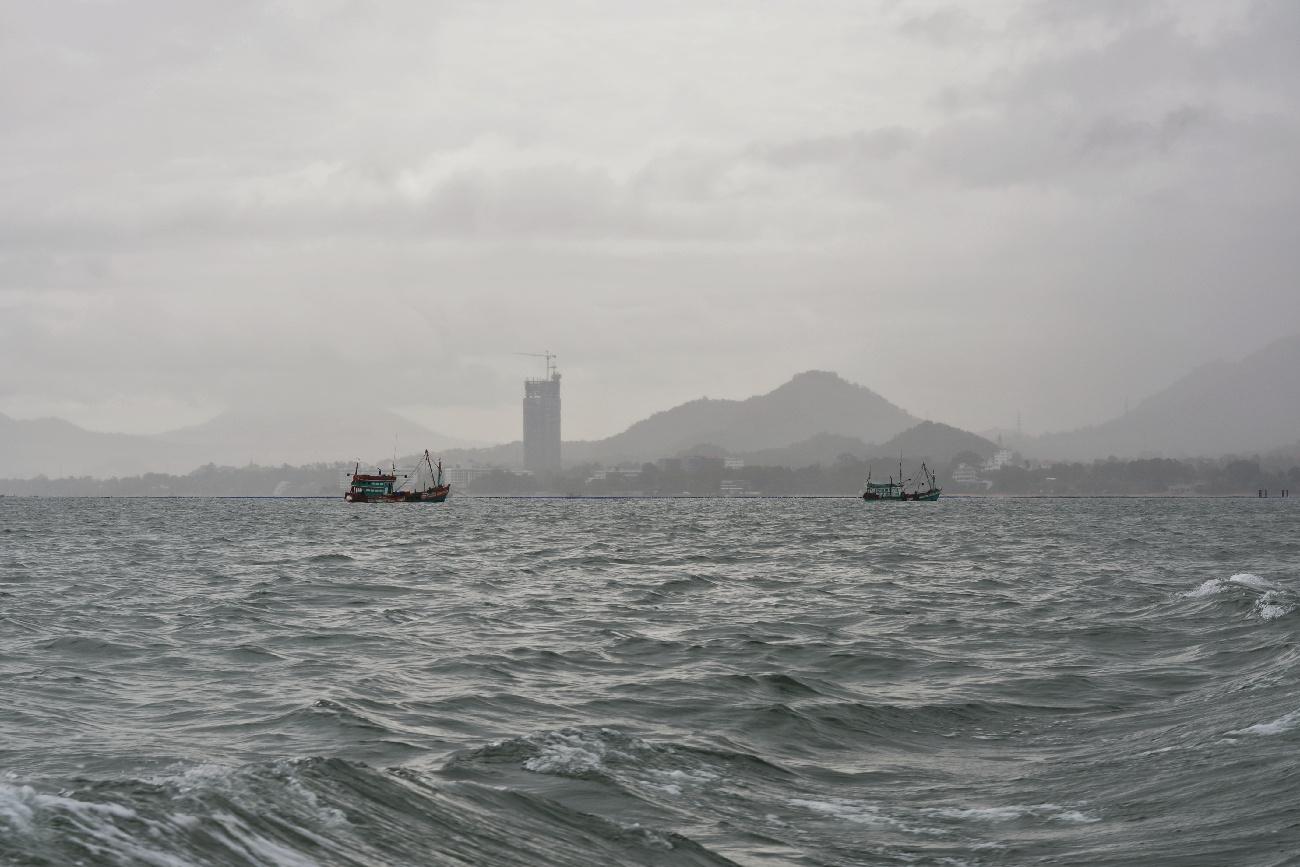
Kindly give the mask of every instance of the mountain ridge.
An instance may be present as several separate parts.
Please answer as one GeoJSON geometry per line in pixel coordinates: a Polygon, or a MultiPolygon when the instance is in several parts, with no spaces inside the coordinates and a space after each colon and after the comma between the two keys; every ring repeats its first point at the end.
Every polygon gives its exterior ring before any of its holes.
{"type": "Polygon", "coordinates": [[[0,413],[0,477],[18,478],[39,476],[91,476],[102,478],[155,472],[183,474],[210,463],[234,466],[297,464],[362,459],[369,462],[412,447],[439,448],[439,444],[456,442],[390,412],[369,413],[361,419],[330,409],[277,412],[226,411],[203,423],[153,435],[142,435],[92,431],[58,418],[20,420],[0,413]],[[400,437],[396,449],[393,435],[400,437]]]}
{"type": "Polygon", "coordinates": [[[1300,439],[1300,334],[1276,340],[1238,361],[1216,360],[1197,366],[1165,388],[1143,399],[1130,411],[1097,425],[1021,439],[1018,444],[1028,455],[1041,459],[1088,459],[1150,455],[1177,457],[1204,457],[1238,453],[1267,452],[1300,439]]]}
{"type": "MultiPolygon", "coordinates": [[[[87,475],[100,477],[156,472],[183,473],[208,464],[246,465],[372,460],[427,447],[441,451],[448,461],[519,467],[523,449],[518,441],[485,448],[457,448],[454,440],[385,410],[360,416],[327,407],[300,412],[299,425],[252,410],[223,413],[204,423],[152,436],[89,431],[63,419],[18,420],[0,412],[0,477],[87,475]]],[[[564,443],[565,463],[634,463],[668,457],[707,443],[746,459],[822,460],[832,452],[883,456],[898,450],[942,460],[962,441],[964,450],[984,455],[993,444],[986,438],[937,422],[923,422],[872,390],[827,371],[800,372],[768,392],[741,399],[698,398],[652,414],[608,438],[564,443]]],[[[1266,452],[1300,442],[1300,335],[1277,340],[1238,361],[1213,361],[1199,366],[1118,418],[1075,430],[1007,440],[1031,459],[1076,460],[1156,454],[1194,457],[1266,452]]]]}
{"type": "Polygon", "coordinates": [[[851,383],[831,371],[809,370],[797,374],[770,391],[739,400],[700,398],[654,413],[606,439],[566,444],[566,458],[571,447],[576,455],[590,455],[589,459],[612,461],[665,457],[700,443],[710,443],[735,453],[782,447],[822,434],[851,436],[867,440],[885,439],[906,429],[917,421],[912,415],[865,386],[851,383]]]}

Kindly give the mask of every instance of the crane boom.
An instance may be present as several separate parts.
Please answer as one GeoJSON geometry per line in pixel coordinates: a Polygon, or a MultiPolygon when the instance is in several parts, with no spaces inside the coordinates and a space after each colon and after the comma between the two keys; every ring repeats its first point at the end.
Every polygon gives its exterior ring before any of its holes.
{"type": "Polygon", "coordinates": [[[555,366],[554,362],[559,356],[548,351],[542,353],[515,352],[514,355],[532,357],[544,358],[546,361],[546,378],[551,379],[555,371],[555,366]]]}

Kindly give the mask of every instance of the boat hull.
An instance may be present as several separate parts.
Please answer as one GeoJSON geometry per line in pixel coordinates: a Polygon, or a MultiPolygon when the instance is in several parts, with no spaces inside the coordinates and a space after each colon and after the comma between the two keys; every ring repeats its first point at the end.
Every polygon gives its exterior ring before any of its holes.
{"type": "Polygon", "coordinates": [[[375,495],[356,490],[350,490],[344,496],[345,502],[354,503],[383,502],[388,503],[444,503],[450,492],[450,485],[443,485],[421,491],[415,492],[409,491],[375,495]]]}
{"type": "Polygon", "coordinates": [[[862,495],[862,499],[867,502],[902,502],[919,501],[930,502],[937,501],[941,494],[941,489],[932,489],[934,490],[906,493],[895,496],[884,496],[867,492],[862,495]]]}

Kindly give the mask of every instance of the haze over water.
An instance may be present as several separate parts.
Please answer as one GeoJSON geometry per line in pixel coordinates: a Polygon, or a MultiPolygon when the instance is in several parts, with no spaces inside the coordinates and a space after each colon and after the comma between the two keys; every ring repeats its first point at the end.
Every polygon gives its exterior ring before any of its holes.
{"type": "Polygon", "coordinates": [[[0,862],[14,864],[791,864],[1286,864],[1300,846],[1300,694],[1296,693],[1297,509],[1290,500],[962,500],[873,508],[853,500],[682,501],[455,500],[440,507],[348,507],[340,501],[212,500],[18,500],[0,502],[0,862]]]}

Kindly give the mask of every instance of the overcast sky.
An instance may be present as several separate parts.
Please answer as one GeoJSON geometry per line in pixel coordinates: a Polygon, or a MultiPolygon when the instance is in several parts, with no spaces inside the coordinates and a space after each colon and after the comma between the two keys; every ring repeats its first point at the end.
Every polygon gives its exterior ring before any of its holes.
{"type": "Polygon", "coordinates": [[[565,378],[565,438],[607,436],[649,412],[698,396],[741,397],[768,390],[804,368],[832,369],[919,414],[973,429],[1014,425],[1018,409],[1034,432],[1102,420],[1213,357],[1235,358],[1300,327],[1300,4],[1291,0],[1060,0],[1056,2],[672,2],[325,2],[29,2],[0,0],[0,411],[19,417],[58,415],[96,429],[152,432],[202,420],[237,402],[323,401],[347,410],[376,400],[449,435],[495,442],[519,437],[520,380],[542,364],[511,352],[557,351],[565,378]]]}

